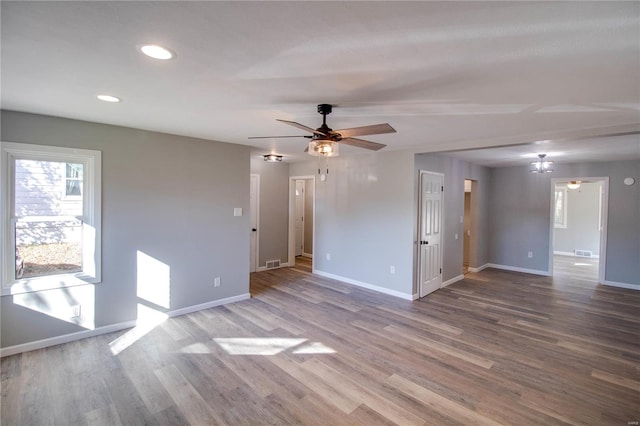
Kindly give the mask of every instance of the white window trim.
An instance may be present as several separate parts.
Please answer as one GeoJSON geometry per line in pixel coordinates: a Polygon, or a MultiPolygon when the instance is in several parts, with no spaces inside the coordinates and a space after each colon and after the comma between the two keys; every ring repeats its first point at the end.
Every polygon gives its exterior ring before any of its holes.
{"type": "Polygon", "coordinates": [[[0,196],[0,265],[1,295],[6,295],[45,290],[101,282],[101,151],[6,142],[0,142],[0,169],[2,198],[0,196]],[[11,225],[14,220],[15,163],[16,159],[24,159],[44,161],[75,162],[84,164],[83,231],[83,270],[77,273],[61,274],[29,278],[15,279],[14,229],[11,225]]]}
{"type": "Polygon", "coordinates": [[[567,186],[556,186],[554,193],[554,206],[553,210],[554,214],[554,228],[558,228],[563,229],[567,228],[567,209],[568,201],[567,199],[568,195],[567,186]],[[563,216],[562,223],[555,222],[555,208],[556,210],[555,201],[555,193],[559,191],[563,193],[562,206],[562,214],[563,216]]]}

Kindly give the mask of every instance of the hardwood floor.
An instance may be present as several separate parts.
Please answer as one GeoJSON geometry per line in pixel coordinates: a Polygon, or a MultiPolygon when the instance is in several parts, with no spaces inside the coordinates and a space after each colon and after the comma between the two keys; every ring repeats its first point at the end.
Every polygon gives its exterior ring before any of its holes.
{"type": "Polygon", "coordinates": [[[490,269],[466,275],[465,279],[414,303],[315,276],[298,267],[251,274],[252,299],[169,319],[117,354],[112,353],[113,342],[132,331],[113,333],[1,359],[2,425],[31,425],[244,424],[378,425],[393,424],[501,424],[540,425],[569,424],[616,425],[636,424],[640,418],[640,292],[581,283],[559,277],[549,278],[490,269]]]}
{"type": "Polygon", "coordinates": [[[553,275],[564,281],[568,281],[574,284],[580,284],[586,286],[595,286],[598,282],[598,264],[599,260],[596,258],[588,258],[559,255],[554,255],[553,275]]]}

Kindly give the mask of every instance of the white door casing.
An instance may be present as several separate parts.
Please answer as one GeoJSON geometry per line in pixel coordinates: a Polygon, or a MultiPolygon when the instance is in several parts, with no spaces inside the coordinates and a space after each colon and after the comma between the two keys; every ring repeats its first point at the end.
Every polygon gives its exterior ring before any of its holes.
{"type": "Polygon", "coordinates": [[[304,211],[305,209],[304,202],[305,180],[296,180],[295,183],[295,256],[302,256],[304,249],[304,211]]]}
{"type": "Polygon", "coordinates": [[[250,176],[250,249],[250,272],[255,272],[257,269],[257,265],[259,257],[258,252],[259,247],[258,244],[259,206],[259,192],[260,176],[252,173],[250,176]]]}
{"type": "Polygon", "coordinates": [[[423,297],[440,288],[442,281],[442,243],[441,239],[442,227],[442,195],[444,175],[432,172],[420,171],[419,224],[419,237],[418,241],[419,253],[419,296],[423,297]]]}

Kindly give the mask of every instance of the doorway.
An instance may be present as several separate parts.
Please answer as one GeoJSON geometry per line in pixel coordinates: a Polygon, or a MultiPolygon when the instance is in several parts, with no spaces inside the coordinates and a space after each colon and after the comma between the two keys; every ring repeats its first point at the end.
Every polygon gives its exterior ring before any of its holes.
{"type": "Polygon", "coordinates": [[[441,239],[442,229],[442,194],[444,178],[444,174],[425,171],[421,170],[419,184],[419,212],[418,233],[419,269],[418,273],[419,285],[419,297],[423,297],[440,288],[442,283],[442,243],[441,239]]]}
{"type": "Polygon", "coordinates": [[[478,183],[477,180],[465,179],[464,184],[464,205],[463,228],[463,274],[470,272],[477,272],[477,221],[478,191],[477,187],[478,183]]]}
{"type": "Polygon", "coordinates": [[[578,177],[567,179],[552,179],[551,233],[550,274],[560,282],[568,282],[581,285],[594,285],[603,282],[605,269],[605,254],[607,225],[606,216],[608,209],[608,178],[583,178],[578,177]]]}
{"type": "Polygon", "coordinates": [[[249,206],[250,213],[250,272],[256,272],[257,268],[257,264],[259,257],[258,253],[259,249],[259,235],[258,231],[259,227],[259,211],[260,175],[256,174],[250,174],[250,208],[249,206]]]}
{"type": "Polygon", "coordinates": [[[292,176],[289,182],[290,193],[289,200],[289,225],[288,266],[292,267],[300,265],[303,269],[313,271],[313,260],[315,228],[315,176],[292,176]]]}

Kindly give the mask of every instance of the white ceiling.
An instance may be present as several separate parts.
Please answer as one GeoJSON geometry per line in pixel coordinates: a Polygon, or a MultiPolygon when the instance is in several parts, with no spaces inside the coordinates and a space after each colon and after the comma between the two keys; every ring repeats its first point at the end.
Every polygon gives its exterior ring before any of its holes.
{"type": "MultiPolygon", "coordinates": [[[[409,149],[424,152],[530,143],[546,139],[553,142],[453,155],[494,166],[522,164],[532,160],[519,156],[542,151],[565,153],[555,159],[569,162],[640,157],[639,134],[575,141],[579,138],[640,130],[640,2],[290,2],[1,2],[1,108],[47,114],[255,146],[255,154],[275,152],[293,161],[309,158],[303,152],[306,138],[248,140],[249,136],[300,135],[305,133],[275,121],[276,117],[296,121],[314,128],[322,124],[315,105],[327,102],[335,106],[327,124],[335,129],[389,122],[398,133],[363,138],[389,145],[385,150],[409,149]],[[151,42],[164,45],[177,52],[177,58],[163,63],[140,55],[135,45],[151,42]],[[97,93],[109,93],[124,99],[119,105],[96,101],[97,93]]],[[[357,155],[367,151],[343,146],[340,155],[357,155]]]]}

